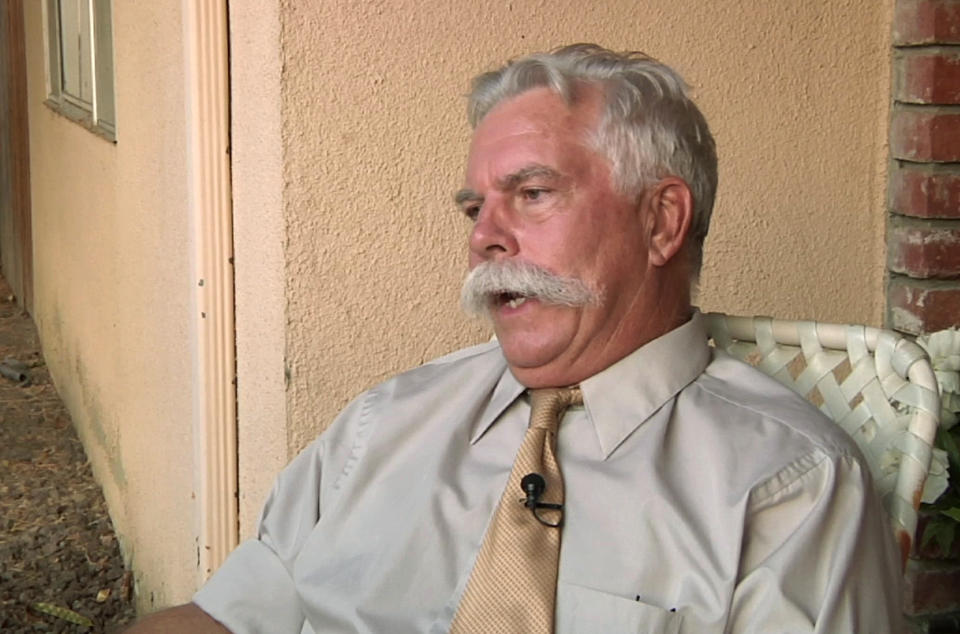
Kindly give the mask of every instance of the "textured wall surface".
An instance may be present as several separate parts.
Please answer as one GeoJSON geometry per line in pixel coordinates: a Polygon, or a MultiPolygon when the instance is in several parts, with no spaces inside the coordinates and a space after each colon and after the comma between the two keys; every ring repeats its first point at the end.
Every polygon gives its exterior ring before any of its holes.
{"type": "Polygon", "coordinates": [[[889,9],[871,0],[827,1],[762,5],[688,0],[511,2],[446,3],[432,0],[355,3],[333,0],[321,3],[282,2],[284,176],[285,180],[288,446],[291,453],[310,440],[353,395],[376,380],[489,334],[482,326],[461,319],[455,300],[466,263],[464,244],[469,225],[455,213],[450,194],[459,187],[469,133],[463,114],[468,78],[515,55],[575,41],[595,41],[614,48],[641,49],[678,68],[686,76],[716,133],[721,159],[720,194],[703,277],[702,305],[709,310],[879,323],[882,313],[885,148],[889,74],[889,9]]]}
{"type": "Polygon", "coordinates": [[[181,601],[190,597],[196,564],[193,489],[193,441],[191,429],[191,353],[189,343],[189,259],[186,187],[182,29],[179,0],[145,3],[114,2],[114,33],[118,143],[110,143],[46,108],[40,2],[25,2],[28,50],[32,189],[35,251],[35,316],[52,376],[75,421],[107,500],[128,556],[133,557],[142,607],[181,601]]]}
{"type": "Polygon", "coordinates": [[[285,265],[285,219],[283,158],[286,147],[281,136],[281,26],[278,0],[230,2],[231,54],[231,111],[236,323],[238,390],[238,487],[241,536],[251,536],[263,500],[278,471],[288,462],[284,363],[286,334],[285,265]]]}
{"type": "Polygon", "coordinates": [[[757,16],[746,9],[729,12],[720,34],[729,51],[718,50],[692,73],[718,140],[721,164],[720,194],[705,261],[702,303],[705,309],[880,325],[883,314],[884,219],[889,102],[889,26],[892,8],[885,3],[851,0],[843,2],[782,3],[757,16]]]}

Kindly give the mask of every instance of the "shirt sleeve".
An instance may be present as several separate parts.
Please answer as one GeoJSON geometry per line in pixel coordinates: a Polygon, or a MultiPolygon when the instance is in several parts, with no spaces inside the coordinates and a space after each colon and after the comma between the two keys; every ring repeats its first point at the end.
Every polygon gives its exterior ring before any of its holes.
{"type": "Polygon", "coordinates": [[[875,492],[868,470],[857,458],[847,455],[832,457],[817,451],[790,465],[753,492],[745,529],[739,579],[735,588],[727,631],[739,633],[760,632],[869,632],[877,634],[902,632],[900,565],[889,522],[875,492]]]}
{"type": "Polygon", "coordinates": [[[193,598],[194,603],[235,633],[298,633],[304,629],[304,616],[293,578],[294,564],[303,546],[319,520],[322,508],[331,502],[328,498],[336,487],[330,485],[344,469],[344,464],[361,449],[355,431],[364,412],[362,396],[345,409],[331,427],[294,459],[277,478],[260,515],[257,537],[240,544],[193,598]]]}

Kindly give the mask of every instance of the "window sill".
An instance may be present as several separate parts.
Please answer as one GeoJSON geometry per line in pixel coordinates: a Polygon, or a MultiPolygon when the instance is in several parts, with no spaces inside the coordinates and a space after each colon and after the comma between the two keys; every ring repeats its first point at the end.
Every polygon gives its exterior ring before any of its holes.
{"type": "Polygon", "coordinates": [[[93,122],[91,113],[65,101],[63,102],[48,98],[44,102],[45,105],[56,113],[65,118],[78,124],[95,135],[113,144],[117,143],[115,130],[93,122]]]}

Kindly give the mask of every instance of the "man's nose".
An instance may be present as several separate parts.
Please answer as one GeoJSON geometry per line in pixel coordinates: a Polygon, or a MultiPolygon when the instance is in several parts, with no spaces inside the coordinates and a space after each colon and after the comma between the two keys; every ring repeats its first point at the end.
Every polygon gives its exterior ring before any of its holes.
{"type": "Polygon", "coordinates": [[[502,205],[495,204],[488,200],[484,202],[475,222],[469,238],[469,248],[474,257],[483,260],[490,260],[513,256],[518,252],[518,245],[513,227],[510,222],[509,213],[502,205]]]}

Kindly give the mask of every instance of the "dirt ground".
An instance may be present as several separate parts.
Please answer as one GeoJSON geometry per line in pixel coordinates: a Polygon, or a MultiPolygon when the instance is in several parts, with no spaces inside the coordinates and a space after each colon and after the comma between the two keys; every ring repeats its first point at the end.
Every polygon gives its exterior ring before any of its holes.
{"type": "Polygon", "coordinates": [[[21,368],[26,378],[22,381],[0,376],[0,632],[115,632],[134,620],[135,614],[131,593],[131,576],[125,569],[101,490],[93,478],[82,447],[54,387],[42,357],[33,322],[12,299],[9,285],[0,277],[0,363],[21,368]]]}

